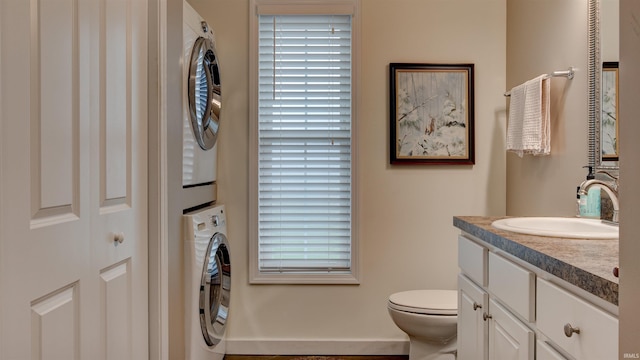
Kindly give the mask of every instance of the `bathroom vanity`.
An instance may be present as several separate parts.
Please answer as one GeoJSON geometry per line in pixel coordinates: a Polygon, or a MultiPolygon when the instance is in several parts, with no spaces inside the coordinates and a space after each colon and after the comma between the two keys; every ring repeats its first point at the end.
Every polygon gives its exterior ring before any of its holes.
{"type": "Polygon", "coordinates": [[[461,230],[458,240],[458,263],[461,271],[458,278],[458,360],[499,359],[564,359],[597,360],[618,358],[618,240],[592,240],[523,235],[494,228],[491,224],[497,217],[458,216],[453,219],[453,225],[461,230]]]}

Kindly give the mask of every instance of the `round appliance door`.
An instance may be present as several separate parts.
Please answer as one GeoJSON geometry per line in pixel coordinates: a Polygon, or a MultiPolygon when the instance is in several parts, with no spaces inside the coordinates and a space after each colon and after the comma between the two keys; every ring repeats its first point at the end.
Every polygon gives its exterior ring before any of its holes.
{"type": "Polygon", "coordinates": [[[192,51],[189,70],[188,91],[189,115],[195,139],[200,147],[204,150],[209,150],[214,146],[217,138],[220,118],[221,104],[221,93],[220,78],[218,62],[213,41],[207,38],[199,37],[194,43],[192,51]]]}
{"type": "Polygon", "coordinates": [[[204,261],[202,279],[200,288],[199,309],[201,329],[205,343],[209,346],[215,346],[221,341],[225,330],[228,314],[230,295],[231,272],[229,246],[225,235],[221,233],[216,233],[211,239],[209,243],[204,261]]]}

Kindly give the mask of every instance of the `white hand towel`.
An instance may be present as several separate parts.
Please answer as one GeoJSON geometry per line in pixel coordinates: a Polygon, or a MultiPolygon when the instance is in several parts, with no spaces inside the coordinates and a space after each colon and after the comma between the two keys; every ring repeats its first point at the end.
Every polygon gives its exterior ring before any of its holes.
{"type": "Polygon", "coordinates": [[[512,151],[522,157],[524,153],[529,153],[535,155],[550,155],[550,81],[547,75],[540,75],[537,78],[530,80],[523,84],[515,87],[511,91],[511,98],[507,134],[507,150],[512,151]]]}
{"type": "Polygon", "coordinates": [[[511,89],[510,94],[509,113],[507,131],[507,150],[514,152],[521,157],[523,156],[523,133],[524,117],[525,95],[525,88],[526,84],[521,84],[511,89]]]}
{"type": "Polygon", "coordinates": [[[549,155],[551,151],[550,137],[550,123],[551,119],[550,108],[550,88],[551,78],[546,77],[541,80],[541,106],[542,128],[541,130],[542,134],[541,148],[539,152],[538,152],[533,155],[549,155]]]}

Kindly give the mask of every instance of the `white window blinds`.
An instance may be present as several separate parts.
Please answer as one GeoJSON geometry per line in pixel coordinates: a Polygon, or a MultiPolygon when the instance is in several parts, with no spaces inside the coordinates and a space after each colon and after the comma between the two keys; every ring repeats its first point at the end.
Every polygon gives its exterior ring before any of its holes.
{"type": "Polygon", "coordinates": [[[352,167],[351,130],[351,15],[259,15],[259,42],[258,149],[258,266],[260,272],[307,273],[348,272],[351,267],[351,252],[352,202],[351,191],[352,167]]]}

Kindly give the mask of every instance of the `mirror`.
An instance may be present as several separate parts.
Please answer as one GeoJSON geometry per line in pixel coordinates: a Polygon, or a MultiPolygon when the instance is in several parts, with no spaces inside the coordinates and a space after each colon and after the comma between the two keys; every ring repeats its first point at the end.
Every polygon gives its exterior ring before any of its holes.
{"type": "Polygon", "coordinates": [[[590,0],[589,39],[590,54],[589,65],[590,69],[589,80],[589,162],[597,169],[618,170],[618,140],[617,97],[619,46],[619,0],[590,0]]]}

